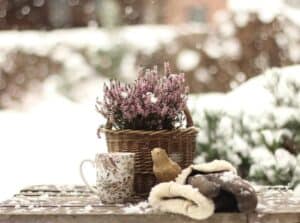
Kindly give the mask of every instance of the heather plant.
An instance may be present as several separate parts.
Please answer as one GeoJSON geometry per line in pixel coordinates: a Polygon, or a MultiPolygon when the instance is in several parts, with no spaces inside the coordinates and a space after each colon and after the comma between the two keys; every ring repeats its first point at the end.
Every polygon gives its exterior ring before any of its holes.
{"type": "Polygon", "coordinates": [[[160,75],[157,68],[141,70],[136,81],[130,84],[126,84],[116,80],[112,80],[107,84],[104,85],[104,95],[102,100],[97,99],[96,108],[112,125],[114,129],[152,130],[170,129],[174,129],[182,126],[184,119],[183,111],[186,106],[188,89],[185,85],[185,79],[184,74],[171,74],[169,66],[166,62],[165,67],[165,75],[160,75]]]}

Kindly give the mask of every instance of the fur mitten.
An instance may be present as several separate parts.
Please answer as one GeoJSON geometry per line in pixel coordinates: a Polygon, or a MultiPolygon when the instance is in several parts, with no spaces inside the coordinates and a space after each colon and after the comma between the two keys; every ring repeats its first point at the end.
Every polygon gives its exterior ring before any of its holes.
{"type": "Polygon", "coordinates": [[[213,199],[216,207],[216,212],[223,212],[228,211],[232,212],[234,211],[247,212],[251,212],[255,210],[257,203],[257,197],[255,192],[251,185],[240,177],[236,175],[229,171],[225,171],[225,172],[198,174],[188,177],[187,183],[198,189],[205,196],[213,199]],[[207,185],[209,185],[209,190],[208,192],[207,185]],[[210,192],[214,191],[215,193],[210,192]],[[202,183],[207,182],[208,183],[202,183]]]}
{"type": "Polygon", "coordinates": [[[237,176],[235,168],[229,163],[223,160],[216,160],[212,162],[196,165],[192,165],[182,171],[178,176],[174,182],[161,183],[152,188],[149,197],[149,202],[153,207],[163,211],[182,214],[198,220],[205,219],[212,215],[215,210],[220,211],[232,211],[236,210],[243,211],[252,211],[256,206],[257,200],[256,195],[251,185],[237,176]]]}
{"type": "Polygon", "coordinates": [[[207,198],[200,193],[199,193],[197,189],[192,187],[191,185],[183,185],[173,182],[164,182],[166,183],[161,183],[152,188],[149,197],[149,203],[154,207],[160,210],[173,213],[182,214],[198,220],[206,219],[214,213],[214,204],[212,200],[207,198]]]}

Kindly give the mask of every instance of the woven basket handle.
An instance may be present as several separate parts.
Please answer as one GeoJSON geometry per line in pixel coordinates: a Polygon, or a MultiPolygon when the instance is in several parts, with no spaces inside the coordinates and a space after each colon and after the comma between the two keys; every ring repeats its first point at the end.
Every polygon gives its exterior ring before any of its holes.
{"type": "Polygon", "coordinates": [[[183,110],[185,115],[187,124],[186,127],[192,127],[194,124],[190,111],[187,106],[186,106],[184,110],[183,110]]]}

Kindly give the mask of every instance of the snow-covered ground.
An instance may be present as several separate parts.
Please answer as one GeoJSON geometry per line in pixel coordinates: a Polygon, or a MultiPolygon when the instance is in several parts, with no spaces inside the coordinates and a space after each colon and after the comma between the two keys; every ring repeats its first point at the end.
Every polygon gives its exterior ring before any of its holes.
{"type": "MultiPolygon", "coordinates": [[[[25,186],[36,184],[81,184],[82,182],[79,176],[79,168],[80,161],[86,158],[94,158],[95,153],[105,151],[106,147],[104,139],[98,139],[96,135],[97,126],[104,121],[96,112],[94,105],[96,95],[91,95],[84,101],[80,103],[75,103],[58,94],[52,86],[52,83],[46,83],[44,91],[39,94],[41,94],[39,100],[18,111],[14,110],[4,110],[0,111],[0,174],[1,178],[0,191],[0,200],[8,198],[25,186]]],[[[94,173],[91,167],[86,167],[88,176],[92,182],[95,178],[94,173]]]]}

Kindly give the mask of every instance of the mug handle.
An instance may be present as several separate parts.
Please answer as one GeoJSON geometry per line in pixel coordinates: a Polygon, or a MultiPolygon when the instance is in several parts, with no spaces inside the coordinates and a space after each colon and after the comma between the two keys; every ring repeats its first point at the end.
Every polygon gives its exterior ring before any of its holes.
{"type": "Polygon", "coordinates": [[[90,186],[90,185],[86,179],[83,172],[83,167],[85,163],[91,163],[94,168],[95,166],[95,162],[93,160],[87,159],[88,160],[83,160],[80,165],[80,174],[82,179],[85,184],[89,189],[91,191],[97,194],[98,194],[98,192],[94,187],[90,186]]]}

